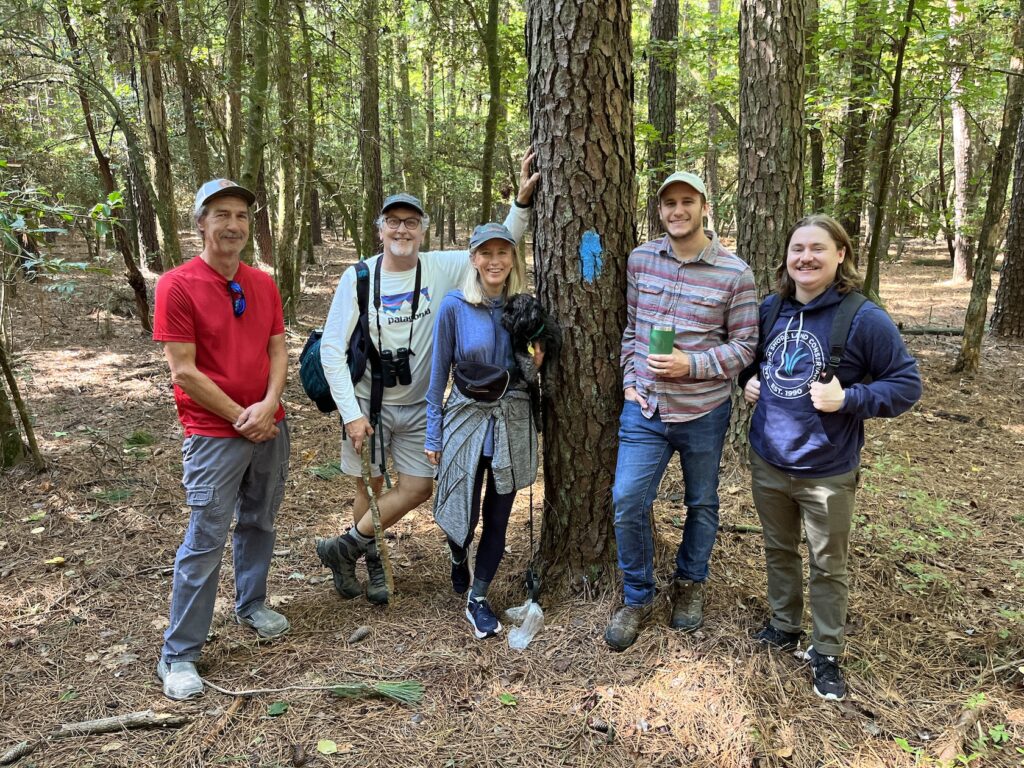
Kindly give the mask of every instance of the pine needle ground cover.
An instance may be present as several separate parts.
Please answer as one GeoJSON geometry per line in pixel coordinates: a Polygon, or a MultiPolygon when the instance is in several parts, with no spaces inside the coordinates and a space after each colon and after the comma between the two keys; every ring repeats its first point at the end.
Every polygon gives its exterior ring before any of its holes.
{"type": "MultiPolygon", "coordinates": [[[[67,297],[26,284],[16,305],[18,368],[52,470],[40,476],[23,469],[0,475],[0,751],[69,723],[146,710],[188,714],[183,726],[64,738],[43,744],[21,766],[345,765],[444,766],[933,766],[942,752],[970,765],[1017,766],[1024,755],[1024,513],[1024,348],[987,342],[980,376],[970,379],[947,373],[960,341],[950,336],[909,336],[926,382],[923,401],[900,420],[869,422],[853,544],[849,650],[844,665],[852,696],[841,705],[826,705],[813,696],[808,667],[785,653],[766,653],[748,639],[766,617],[763,550],[752,505],[747,471],[732,457],[722,472],[722,533],[713,558],[706,626],[688,637],[667,629],[667,588],[658,597],[655,622],[626,653],[612,654],[600,638],[615,601],[614,593],[543,597],[547,626],[525,653],[471,638],[458,596],[451,594],[442,536],[424,505],[390,531],[398,600],[385,609],[338,599],[313,550],[315,538],[338,533],[351,517],[352,481],[336,474],[338,427],[303,398],[293,372],[302,329],[289,336],[293,366],[286,401],[293,432],[291,470],[270,577],[271,605],[289,615],[293,631],[278,643],[262,644],[231,620],[233,586],[226,556],[216,614],[199,672],[226,691],[291,689],[244,698],[209,691],[202,700],[177,705],[164,699],[153,671],[167,615],[171,566],[187,517],[180,485],[180,439],[166,366],[156,345],[140,335],[136,321],[110,314],[110,289],[85,280],[67,297]],[[336,696],[328,688],[363,694],[380,681],[423,685],[422,699],[405,704],[381,695],[336,696]],[[364,624],[371,632],[357,643],[348,640],[364,624]]],[[[889,312],[907,326],[961,324],[970,288],[946,286],[944,265],[912,264],[910,258],[934,259],[937,252],[916,243],[904,263],[887,266],[881,281],[889,312]]],[[[497,609],[521,604],[528,545],[526,494],[520,494],[510,530],[509,550],[491,594],[497,609]]],[[[658,573],[666,580],[684,514],[681,477],[672,468],[655,507],[658,573]]],[[[312,272],[299,315],[304,327],[321,323],[348,253],[328,245],[321,273],[312,272]]]]}

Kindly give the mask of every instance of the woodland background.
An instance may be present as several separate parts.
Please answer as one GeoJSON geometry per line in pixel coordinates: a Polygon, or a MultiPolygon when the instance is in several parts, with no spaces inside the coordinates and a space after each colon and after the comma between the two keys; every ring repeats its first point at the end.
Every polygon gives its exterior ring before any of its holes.
{"type": "MultiPolygon", "coordinates": [[[[39,765],[300,764],[303,760],[429,765],[844,765],[1020,764],[1024,748],[1021,469],[1024,452],[1024,145],[1021,63],[1023,2],[906,0],[684,2],[463,0],[52,2],[0,2],[0,326],[0,444],[3,448],[0,568],[4,638],[0,708],[4,745],[47,733],[59,723],[166,705],[152,680],[173,555],[183,527],[176,427],[165,364],[147,335],[157,275],[198,251],[188,214],[197,184],[223,174],[258,191],[251,259],[274,274],[285,298],[291,350],[323,319],[341,270],[377,249],[372,221],[385,194],[403,188],[421,196],[433,217],[428,248],[464,247],[473,224],[502,217],[516,188],[519,154],[532,144],[542,176],[527,253],[539,296],[566,326],[566,352],[546,383],[544,477],[536,486],[539,549],[518,529],[495,598],[501,606],[521,602],[521,569],[532,560],[545,574],[549,628],[528,655],[469,640],[446,586],[441,544],[425,507],[394,530],[399,598],[385,611],[336,601],[311,554],[313,540],[346,524],[351,486],[336,474],[337,425],[314,411],[293,380],[286,395],[296,447],[273,573],[274,590],[297,629],[283,645],[259,649],[220,616],[201,671],[233,689],[340,680],[351,674],[422,679],[428,692],[419,707],[335,702],[313,692],[288,696],[289,711],[269,716],[275,697],[237,697],[231,711],[211,703],[170,707],[191,721],[181,730],[47,742],[29,759],[39,765]],[[745,636],[764,619],[763,559],[743,463],[744,409],[738,407],[723,479],[723,534],[716,550],[709,627],[693,639],[652,628],[628,654],[610,655],[599,640],[616,588],[608,497],[621,392],[617,348],[624,318],[624,264],[631,247],[658,232],[651,185],[676,168],[697,171],[708,182],[712,225],[749,262],[766,293],[790,223],[811,210],[833,213],[854,235],[868,286],[899,322],[926,378],[925,400],[903,419],[869,426],[856,544],[848,671],[854,696],[842,707],[820,708],[795,660],[756,653],[745,636]],[[600,243],[597,277],[581,268],[583,240],[600,243]],[[312,746],[329,735],[343,747],[338,757],[317,756],[312,746]],[[363,646],[344,641],[364,621],[374,632],[363,646]]],[[[655,508],[661,564],[679,538],[681,479],[673,468],[655,508]]]]}

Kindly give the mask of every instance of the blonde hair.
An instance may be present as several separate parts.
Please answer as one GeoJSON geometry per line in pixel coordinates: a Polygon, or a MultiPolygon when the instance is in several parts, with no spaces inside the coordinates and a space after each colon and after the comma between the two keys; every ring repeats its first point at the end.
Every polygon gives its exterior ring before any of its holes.
{"type": "MultiPolygon", "coordinates": [[[[513,255],[513,261],[511,270],[505,281],[502,294],[506,297],[525,291],[526,285],[524,260],[520,258],[517,247],[510,243],[513,255]]],[[[477,269],[472,264],[473,250],[470,254],[471,269],[467,273],[461,286],[461,291],[466,302],[473,305],[482,305],[485,301],[485,297],[477,269]]]]}
{"type": "Polygon", "coordinates": [[[787,264],[789,244],[798,229],[811,226],[820,228],[826,232],[837,248],[845,251],[845,258],[838,266],[832,283],[840,294],[846,294],[852,291],[860,291],[863,286],[863,280],[857,270],[857,254],[846,231],[838,221],[826,214],[812,214],[802,218],[793,225],[787,234],[784,254],[776,273],[777,291],[784,298],[792,298],[795,294],[795,284],[788,272],[787,264]]]}

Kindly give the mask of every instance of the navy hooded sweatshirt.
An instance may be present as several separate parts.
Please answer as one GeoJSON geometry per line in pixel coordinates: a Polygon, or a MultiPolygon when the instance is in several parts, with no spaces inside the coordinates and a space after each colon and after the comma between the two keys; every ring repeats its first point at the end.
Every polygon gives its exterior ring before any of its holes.
{"type": "MultiPolygon", "coordinates": [[[[809,393],[810,384],[818,379],[828,361],[831,324],[843,296],[833,286],[805,305],[792,298],[783,300],[777,320],[764,339],[764,355],[759,370],[760,396],[752,418],[749,438],[752,449],[766,462],[791,475],[803,477],[828,477],[845,473],[858,466],[864,441],[863,420],[873,417],[894,417],[908,410],[921,397],[922,387],[916,360],[907,352],[897,328],[881,308],[867,300],[854,316],[837,376],[846,394],[841,410],[830,414],[814,409],[809,393]]],[[[765,320],[769,301],[779,301],[777,295],[761,303],[761,323],[765,320]]]]}

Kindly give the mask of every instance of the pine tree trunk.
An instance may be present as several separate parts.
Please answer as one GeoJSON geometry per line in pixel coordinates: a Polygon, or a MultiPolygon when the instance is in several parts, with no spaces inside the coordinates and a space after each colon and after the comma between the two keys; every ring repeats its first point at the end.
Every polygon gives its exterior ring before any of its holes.
{"type": "Polygon", "coordinates": [[[359,152],[362,175],[362,185],[365,197],[363,215],[363,256],[368,257],[378,253],[381,247],[378,229],[374,223],[383,205],[383,184],[381,167],[379,102],[380,98],[378,48],[379,22],[379,0],[363,0],[359,19],[364,26],[362,46],[363,76],[360,89],[360,111],[359,152]]]}
{"type": "Polygon", "coordinates": [[[481,172],[481,201],[477,224],[491,221],[493,197],[492,189],[494,170],[494,160],[498,135],[498,124],[502,109],[501,76],[498,33],[498,0],[488,0],[488,11],[485,25],[480,31],[486,59],[489,93],[481,172]]]}
{"type": "Polygon", "coordinates": [[[274,0],[274,26],[276,33],[276,60],[275,64],[278,100],[278,201],[278,229],[279,235],[274,256],[277,270],[277,280],[287,322],[291,323],[295,321],[297,299],[295,274],[297,270],[297,249],[298,229],[296,217],[296,193],[297,169],[296,136],[298,124],[295,106],[292,76],[290,12],[291,0],[274,0]]]}
{"type": "MultiPolygon", "coordinates": [[[[426,130],[425,134],[424,171],[421,184],[425,190],[426,196],[424,202],[430,212],[440,219],[436,214],[440,197],[434,181],[434,176],[431,170],[435,151],[435,125],[436,121],[435,98],[435,70],[433,54],[429,47],[423,52],[424,114],[426,130]]],[[[424,235],[423,250],[431,250],[431,229],[427,227],[424,235]]]]}
{"type": "Polygon", "coordinates": [[[269,38],[271,23],[271,11],[270,0],[255,0],[252,21],[252,51],[253,71],[251,84],[248,90],[248,108],[245,151],[243,159],[240,183],[257,194],[257,206],[254,212],[255,238],[251,239],[243,253],[243,258],[251,262],[254,239],[259,251],[259,257],[265,263],[274,264],[273,241],[266,201],[264,151],[266,143],[266,115],[269,86],[269,38]]]}
{"type": "MultiPolygon", "coordinates": [[[[998,242],[999,221],[1004,208],[1010,171],[1014,163],[1014,145],[1024,112],[1024,12],[1024,0],[1020,0],[1014,35],[1014,54],[1011,59],[1001,128],[997,149],[990,165],[991,182],[983,221],[978,242],[978,251],[973,285],[964,325],[964,333],[958,358],[953,367],[953,372],[977,373],[980,366],[980,355],[989,295],[991,291],[992,273],[998,242]]],[[[1011,251],[1008,242],[1007,255],[1011,251]]]]}
{"type": "Polygon", "coordinates": [[[854,41],[849,54],[852,58],[850,75],[849,96],[845,115],[846,132],[844,137],[839,198],[835,213],[837,218],[849,235],[856,253],[859,249],[861,213],[864,204],[864,183],[868,159],[870,103],[877,80],[877,52],[875,42],[877,20],[874,0],[857,0],[854,16],[854,41]]]}
{"type": "Polygon", "coordinates": [[[657,190],[664,178],[674,170],[675,155],[677,62],[676,41],[679,29],[679,13],[678,0],[655,0],[650,18],[650,36],[647,53],[649,70],[648,87],[648,121],[655,132],[647,145],[647,170],[648,174],[646,219],[648,239],[653,239],[662,231],[658,210],[658,199],[657,190]]]}
{"type": "Polygon", "coordinates": [[[160,45],[160,22],[157,17],[158,11],[155,7],[144,7],[138,18],[138,40],[144,113],[156,192],[155,204],[161,235],[163,262],[169,266],[175,266],[183,262],[177,231],[177,211],[174,195],[174,185],[167,129],[160,45]]]}
{"type": "MultiPolygon", "coordinates": [[[[968,218],[970,171],[970,136],[968,131],[966,110],[963,104],[964,93],[963,82],[966,67],[960,63],[954,63],[950,68],[950,97],[953,126],[954,182],[953,191],[954,249],[953,280],[961,282],[971,279],[973,270],[973,243],[968,232],[968,218]]],[[[954,62],[963,62],[964,48],[958,32],[963,24],[963,15],[958,6],[962,0],[948,0],[950,32],[949,46],[954,62]]]]}
{"type": "Polygon", "coordinates": [[[273,267],[275,263],[275,249],[273,231],[270,219],[270,210],[265,168],[261,161],[256,181],[254,191],[256,198],[253,214],[253,222],[249,250],[251,254],[251,245],[254,241],[260,260],[264,263],[273,267]]]}
{"type": "Polygon", "coordinates": [[[241,162],[242,134],[242,95],[243,89],[242,74],[244,50],[242,32],[243,0],[227,0],[226,31],[227,81],[225,85],[226,101],[227,140],[225,150],[228,178],[239,179],[242,173],[241,162]]]}
{"type": "Polygon", "coordinates": [[[995,305],[990,324],[993,336],[1024,338],[1024,118],[1019,124],[1016,140],[1016,155],[1014,163],[1014,179],[1010,207],[1010,213],[1005,243],[1004,261],[995,300],[995,305]]]}
{"type": "Polygon", "coordinates": [[[628,254],[635,245],[635,166],[632,113],[631,1],[617,0],[598,4],[584,0],[529,0],[527,7],[527,50],[531,138],[545,177],[535,197],[536,217],[535,249],[538,295],[564,328],[565,340],[560,362],[547,375],[544,456],[545,497],[539,561],[547,585],[560,588],[599,583],[609,587],[615,575],[611,496],[618,418],[622,404],[622,376],[619,362],[621,334],[625,323],[625,267],[628,254]]]}
{"type": "Polygon", "coordinates": [[[410,79],[409,42],[409,33],[405,16],[405,0],[394,0],[393,10],[396,21],[397,31],[396,45],[398,72],[402,183],[403,188],[422,199],[424,194],[418,170],[419,163],[413,127],[412,96],[410,79]]]}

